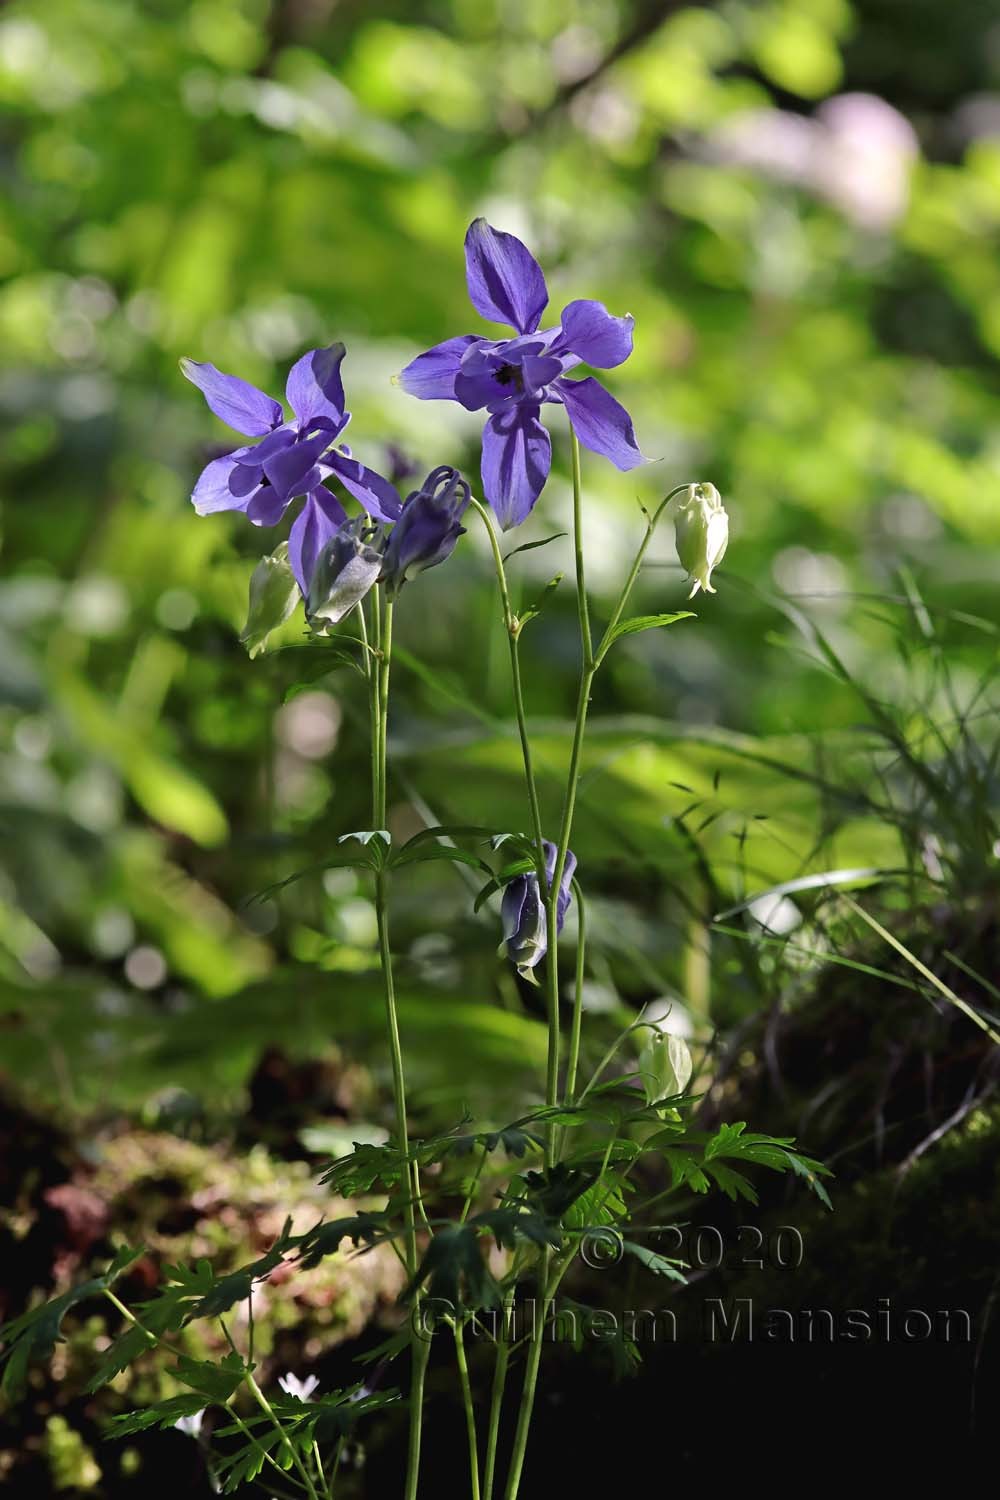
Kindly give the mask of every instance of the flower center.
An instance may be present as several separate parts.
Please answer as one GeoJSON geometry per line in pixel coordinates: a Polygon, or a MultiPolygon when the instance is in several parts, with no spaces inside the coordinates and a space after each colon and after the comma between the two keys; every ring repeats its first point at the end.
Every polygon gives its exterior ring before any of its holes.
{"type": "Polygon", "coordinates": [[[513,384],[517,390],[523,390],[523,380],[521,371],[518,366],[510,364],[504,364],[496,371],[495,378],[496,382],[504,386],[513,384]]]}

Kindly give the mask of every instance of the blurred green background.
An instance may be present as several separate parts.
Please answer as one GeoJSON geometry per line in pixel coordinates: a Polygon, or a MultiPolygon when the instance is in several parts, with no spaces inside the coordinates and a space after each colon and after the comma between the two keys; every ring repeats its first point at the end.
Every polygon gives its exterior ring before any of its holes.
{"type": "MultiPolygon", "coordinates": [[[[0,1061],[11,1142],[26,1141],[21,1106],[69,1131],[55,1155],[83,1151],[85,1177],[112,1120],[317,1157],[387,1123],[371,890],[352,871],[316,871],[255,900],[369,822],[363,682],[348,670],[327,676],[297,617],[276,653],[250,664],[238,640],[253,562],[280,539],[230,515],[196,518],[187,499],[201,465],[233,442],[176,368],[190,354],[281,393],[286,368],[304,349],[342,338],[354,450],[377,468],[478,467],[479,420],[453,405],[411,401],[390,377],[440,338],[483,329],[466,300],[461,239],[476,214],[524,237],[546,268],[553,309],[584,295],[636,316],[636,354],[609,378],[654,463],[628,476],[588,457],[584,475],[593,609],[599,619],[642,533],[641,511],[682,480],[712,480],[731,513],[730,553],[695,621],[626,639],[599,679],[574,845],[589,900],[588,1033],[596,1050],[643,1003],[753,1068],[764,1053],[745,1028],[820,991],[840,960],[903,991],[910,1018],[932,1014],[906,966],[818,887],[767,898],[715,924],[713,917],[780,883],[844,867],[903,872],[864,898],[926,963],[954,950],[977,1008],[995,1003],[997,871],[996,590],[1000,545],[1000,9],[984,0],[733,0],[697,7],[650,0],[136,0],[12,0],[0,11],[0,758],[0,1061]]],[[[429,821],[525,827],[503,642],[484,539],[473,527],[451,562],[408,586],[400,604],[391,743],[393,832],[402,836],[429,821]]],[[[500,1120],[534,1094],[545,1045],[539,1006],[496,955],[496,906],[474,915],[470,883],[445,864],[414,868],[393,893],[404,1037],[418,1121],[453,1121],[466,1106],[500,1120]]],[[[546,820],[557,817],[578,646],[573,592],[565,582],[524,638],[546,820]]],[[[664,527],[636,593],[637,612],[681,608],[684,582],[664,527]]],[[[567,441],[557,432],[553,477],[519,543],[565,530],[570,511],[567,441]]],[[[561,539],[511,562],[516,599],[531,600],[572,557],[561,539]]],[[[865,1017],[805,1094],[866,1056],[865,1017]]],[[[9,1180],[6,1244],[23,1245],[24,1184],[9,1180]]],[[[875,1084],[861,1072],[856,1119],[865,1141],[875,1084]]]]}

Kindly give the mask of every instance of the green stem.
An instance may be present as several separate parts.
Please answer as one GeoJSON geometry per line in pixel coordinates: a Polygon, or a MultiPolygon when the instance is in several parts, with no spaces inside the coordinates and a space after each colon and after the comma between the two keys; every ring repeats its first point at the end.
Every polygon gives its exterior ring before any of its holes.
{"type": "MultiPolygon", "coordinates": [[[[574,543],[576,566],[577,604],[582,662],[572,745],[554,868],[547,894],[547,918],[548,944],[546,968],[546,986],[549,1032],[546,1102],[550,1107],[558,1104],[559,1038],[558,894],[563,877],[572,829],[591,689],[596,668],[592,644],[584,567],[580,451],[578,440],[571,427],[574,543]]],[[[557,1128],[551,1125],[548,1134],[547,1158],[551,1167],[556,1155],[557,1128]]]]}
{"type": "Polygon", "coordinates": [[[404,1500],[416,1500],[418,1487],[422,1432],[422,1421],[425,1375],[430,1353],[430,1338],[416,1336],[411,1339],[412,1364],[410,1394],[410,1418],[407,1473],[404,1495],[404,1500]]]}
{"type": "Polygon", "coordinates": [[[319,1500],[318,1493],[308,1470],[288,1438],[273,1408],[258,1384],[252,1372],[247,1371],[245,1379],[249,1389],[258,1403],[280,1435],[282,1443],[299,1473],[311,1500],[319,1500]]]}
{"type": "Polygon", "coordinates": [[[333,1463],[330,1478],[330,1491],[332,1496],[335,1486],[343,1455],[345,1441],[343,1437],[338,1442],[334,1454],[333,1463]]]}
{"type": "Polygon", "coordinates": [[[582,486],[580,445],[575,432],[570,424],[573,498],[574,540],[578,617],[585,672],[593,666],[593,652],[585,578],[582,521],[582,486]]]}
{"type": "Polygon", "coordinates": [[[464,1330],[462,1324],[456,1320],[453,1324],[453,1329],[463,1404],[465,1414],[469,1452],[471,1500],[480,1500],[479,1463],[478,1443],[473,1398],[464,1343],[464,1330]]]}
{"type": "Polygon", "coordinates": [[[471,502],[481,517],[486,529],[493,557],[501,600],[505,633],[507,638],[511,669],[513,700],[520,741],[537,860],[540,879],[544,870],[544,857],[542,823],[526,717],[520,668],[519,649],[520,623],[512,608],[504,563],[495,526],[490,511],[473,497],[471,502]]]}
{"type": "MultiPolygon", "coordinates": [[[[175,1355],[180,1355],[181,1351],[167,1340],[149,1330],[123,1302],[110,1289],[104,1288],[104,1295],[129,1323],[145,1334],[151,1348],[160,1347],[175,1355]]],[[[223,1407],[247,1438],[253,1447],[259,1451],[264,1462],[271,1466],[282,1478],[302,1487],[297,1480],[287,1474],[264,1447],[230,1404],[232,1397],[229,1402],[217,1403],[223,1407]]],[[[223,1326],[228,1340],[228,1330],[223,1326]]]]}
{"type": "Polygon", "coordinates": [[[387,722],[392,643],[393,613],[393,601],[386,598],[380,633],[380,657],[377,675],[377,763],[375,769],[375,823],[377,828],[384,828],[386,821],[387,783],[387,722]]]}
{"type": "Polygon", "coordinates": [[[611,643],[610,637],[618,624],[639,574],[646,553],[662,515],[675,496],[690,488],[688,483],[674,487],[664,498],[651,516],[647,515],[647,526],[645,535],[638,549],[630,571],[597,649],[595,656],[595,665],[600,665],[611,643]]]}
{"type": "Polygon", "coordinates": [[[489,1153],[488,1147],[484,1142],[474,1173],[464,1200],[459,1222],[464,1223],[472,1205],[486,1162],[489,1153]]]}
{"type": "Polygon", "coordinates": [[[583,894],[578,882],[574,880],[572,886],[576,904],[578,926],[573,1013],[564,1093],[566,1102],[571,1105],[574,1100],[581,1042],[583,995],[586,955],[586,910],[583,894]]]}
{"type": "Polygon", "coordinates": [[[518,1419],[504,1500],[517,1500],[530,1430],[538,1376],[544,1340],[544,1329],[555,1293],[575,1253],[575,1246],[556,1261],[545,1287],[541,1319],[535,1325],[528,1353],[518,1419]]]}
{"type": "MultiPolygon", "coordinates": [[[[381,742],[379,686],[379,673],[377,669],[380,660],[366,649],[364,653],[365,673],[369,691],[370,740],[372,807],[372,827],[381,827],[378,816],[379,757],[381,742]]],[[[380,638],[380,627],[378,597],[378,589],[372,590],[372,631],[377,646],[380,638]]],[[[362,639],[368,647],[368,634],[363,604],[358,604],[358,613],[362,639]]]]}
{"type": "MultiPolygon", "coordinates": [[[[392,649],[393,601],[387,597],[382,611],[378,588],[373,591],[373,627],[377,632],[378,663],[371,703],[373,719],[372,731],[376,749],[373,765],[373,820],[376,828],[384,828],[387,820],[387,721],[392,649]]],[[[392,1070],[397,1143],[405,1161],[410,1161],[405,1082],[394,982],[388,915],[388,879],[386,870],[379,868],[375,878],[375,897],[379,949],[385,999],[386,1021],[392,1070]]],[[[415,1337],[410,1340],[412,1357],[407,1474],[405,1484],[405,1500],[416,1500],[422,1435],[424,1379],[429,1352],[429,1342],[415,1337]]],[[[406,1230],[405,1258],[408,1275],[412,1281],[418,1265],[415,1204],[420,1192],[414,1172],[408,1168],[404,1214],[406,1230]]],[[[414,1318],[419,1316],[419,1293],[414,1301],[414,1318]]]]}
{"type": "Polygon", "coordinates": [[[511,1350],[511,1337],[510,1320],[514,1299],[513,1285],[505,1296],[502,1312],[501,1331],[497,1347],[491,1396],[483,1481],[483,1500],[492,1500],[496,1465],[497,1449],[501,1414],[511,1350]]]}
{"type": "MultiPolygon", "coordinates": [[[[387,913],[387,877],[384,871],[376,873],[376,910],[379,946],[385,996],[386,1021],[392,1069],[394,1101],[398,1147],[403,1157],[408,1157],[409,1147],[403,1062],[394,985],[387,913]]],[[[408,1192],[406,1208],[406,1259],[408,1272],[412,1277],[416,1268],[415,1216],[412,1192],[408,1192]]]]}

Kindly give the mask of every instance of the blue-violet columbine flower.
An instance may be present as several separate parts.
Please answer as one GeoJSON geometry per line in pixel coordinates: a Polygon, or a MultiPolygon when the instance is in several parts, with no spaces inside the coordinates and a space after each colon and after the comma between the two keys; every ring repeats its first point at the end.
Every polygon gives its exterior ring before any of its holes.
{"type": "Polygon", "coordinates": [[[280,403],[243,380],[219,371],[214,365],[183,358],[180,369],[201,390],[212,412],[240,433],[261,440],[209,462],[197,482],[191,500],[200,516],[224,510],[242,510],[255,525],[275,526],[292,500],[305,495],[306,503],[290,530],[289,560],[304,596],[320,551],[347,518],[343,505],[322,483],[333,475],[369,514],[389,523],[399,515],[401,503],[396,488],[383,477],[354,458],[346,445],[333,445],[349,421],[340,369],[346,350],[342,343],[307,352],[291,367],[286,386],[286,398],[295,418],[288,421],[280,403]]]}
{"type": "Polygon", "coordinates": [[[496,230],[480,217],[469,228],[465,242],[467,284],[472,304],[484,318],[512,326],[516,337],[500,341],[467,334],[443,342],[413,360],[397,378],[403,389],[421,399],[452,399],[470,410],[485,409],[489,415],[483,433],[482,474],[484,493],[505,530],[520,523],[528,516],[549,475],[552,442],[539,417],[544,403],[564,404],[579,442],[626,471],[644,462],[628,412],[594,377],[568,381],[566,373],[583,362],[602,370],[622,364],[632,352],[634,318],[612,316],[600,301],[576,300],[564,307],[559,327],[537,331],[549,298],[542,270],[526,247],[516,236],[496,230]]]}
{"type": "MultiPolygon", "coordinates": [[[[501,909],[504,937],[507,955],[523,977],[528,977],[547,951],[547,920],[545,900],[541,893],[537,873],[528,872],[514,878],[505,886],[501,909]]],[[[571,898],[571,883],[577,863],[575,855],[567,850],[557,901],[557,932],[561,932],[571,898]]],[[[557,847],[549,841],[543,841],[548,885],[552,883],[558,852],[557,847]]]]}
{"type": "Polygon", "coordinates": [[[470,501],[470,488],[458,470],[442,465],[430,473],[421,488],[407,497],[399,519],[392,528],[386,548],[382,575],[389,597],[395,596],[407,579],[419,572],[438,565],[450,556],[465,529],[459,522],[470,501]]]}

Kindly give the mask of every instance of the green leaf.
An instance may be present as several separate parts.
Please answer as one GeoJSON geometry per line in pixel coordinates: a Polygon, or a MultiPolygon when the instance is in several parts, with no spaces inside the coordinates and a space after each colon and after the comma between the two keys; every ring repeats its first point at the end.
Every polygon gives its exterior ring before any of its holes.
{"type": "Polygon", "coordinates": [[[632,617],[619,622],[607,635],[597,659],[599,663],[614,643],[624,636],[652,629],[671,625],[683,619],[696,617],[692,611],[679,611],[679,612],[667,613],[632,617]]]}
{"type": "Polygon", "coordinates": [[[366,1244],[371,1246],[393,1237],[395,1231],[389,1226],[385,1213],[371,1213],[362,1211],[355,1215],[331,1221],[322,1221],[299,1238],[299,1253],[302,1265],[307,1269],[315,1266],[326,1256],[336,1253],[344,1239],[350,1239],[356,1247],[366,1244]]]}
{"type": "Polygon", "coordinates": [[[288,703],[304,692],[313,690],[315,686],[337,671],[345,668],[353,670],[364,676],[364,667],[350,650],[342,647],[326,644],[323,649],[324,660],[309,676],[290,685],[283,694],[283,702],[288,703]]]}
{"type": "Polygon", "coordinates": [[[637,1260],[647,1269],[653,1273],[686,1285],[688,1281],[679,1268],[687,1267],[688,1263],[674,1257],[665,1257],[639,1243],[624,1238],[621,1242],[623,1251],[637,1260]]]}
{"type": "MultiPolygon", "coordinates": [[[[211,1284],[195,1304],[190,1314],[190,1318],[219,1317],[239,1301],[246,1300],[251,1294],[254,1282],[264,1278],[285,1261],[285,1253],[296,1246],[297,1240],[290,1235],[291,1220],[287,1220],[278,1240],[264,1256],[234,1272],[215,1279],[208,1266],[211,1284]]],[[[208,1263],[200,1262],[202,1268],[208,1263]]]]}
{"type": "Polygon", "coordinates": [[[486,1263],[480,1243],[479,1224],[470,1222],[464,1224],[452,1223],[436,1230],[428,1245],[416,1274],[404,1291],[402,1300],[411,1302],[419,1287],[426,1285],[429,1296],[445,1303],[452,1308],[487,1308],[499,1306],[502,1299],[500,1287],[486,1263]]]}
{"type": "Polygon", "coordinates": [[[85,1389],[89,1393],[96,1392],[125,1370],[151,1347],[151,1339],[144,1328],[129,1325],[109,1346],[85,1389]]]}
{"type": "Polygon", "coordinates": [[[486,884],[477,894],[474,904],[474,911],[478,912],[490,897],[520,875],[534,872],[536,868],[534,860],[530,858],[522,858],[507,865],[486,884]]]}
{"type": "Polygon", "coordinates": [[[437,825],[422,829],[405,842],[399,851],[401,855],[426,843],[444,838],[455,838],[466,837],[492,841],[496,836],[493,830],[482,826],[465,824],[467,825],[437,825]]]}
{"type": "Polygon", "coordinates": [[[517,1208],[500,1207],[488,1210],[474,1216],[467,1222],[474,1227],[484,1229],[495,1238],[498,1248],[516,1249],[519,1244],[530,1243],[540,1248],[559,1248],[563,1242],[557,1224],[535,1213],[517,1208]]]}
{"type": "Polygon", "coordinates": [[[527,1191],[528,1200],[539,1208],[544,1216],[556,1220],[563,1219],[572,1205],[593,1187],[599,1176],[599,1168],[585,1169],[570,1167],[563,1163],[558,1163],[551,1168],[540,1172],[533,1171],[525,1173],[522,1180],[527,1191]]]}
{"type": "Polygon", "coordinates": [[[163,1429],[173,1427],[180,1418],[195,1415],[204,1409],[206,1402],[202,1396],[194,1392],[173,1397],[136,1411],[111,1417],[107,1435],[114,1440],[156,1427],[163,1429]]]}
{"type": "Polygon", "coordinates": [[[554,595],[560,584],[564,575],[560,573],[551,579],[537,599],[517,616],[516,632],[518,636],[528,622],[539,616],[554,595]]]}
{"type": "Polygon", "coordinates": [[[477,869],[488,876],[492,876],[491,867],[481,858],[469,852],[453,846],[439,844],[425,845],[409,852],[404,848],[389,864],[397,868],[416,863],[435,861],[444,861],[466,865],[477,869]]]}
{"type": "Polygon", "coordinates": [[[516,555],[525,552],[538,549],[567,536],[567,532],[559,532],[537,541],[522,544],[504,555],[502,560],[505,564],[516,555]]]}
{"type": "Polygon", "coordinates": [[[169,1371],[176,1379],[204,1397],[202,1404],[225,1404],[241,1385],[252,1366],[245,1364],[238,1354],[230,1353],[219,1364],[195,1360],[183,1355],[169,1371]]]}
{"type": "Polygon", "coordinates": [[[708,1174],[732,1201],[742,1198],[756,1206],[759,1201],[756,1191],[744,1175],[718,1161],[705,1162],[705,1169],[708,1174]]]}
{"type": "Polygon", "coordinates": [[[121,1248],[106,1272],[23,1314],[0,1328],[0,1343],[6,1346],[0,1359],[5,1364],[0,1388],[11,1397],[21,1394],[25,1385],[28,1366],[33,1361],[43,1361],[49,1358],[61,1336],[61,1328],[64,1317],[75,1306],[104,1292],[137,1260],[145,1253],[144,1249],[121,1248]]]}

